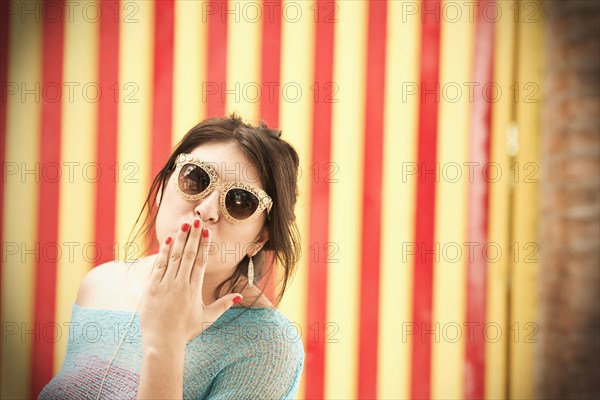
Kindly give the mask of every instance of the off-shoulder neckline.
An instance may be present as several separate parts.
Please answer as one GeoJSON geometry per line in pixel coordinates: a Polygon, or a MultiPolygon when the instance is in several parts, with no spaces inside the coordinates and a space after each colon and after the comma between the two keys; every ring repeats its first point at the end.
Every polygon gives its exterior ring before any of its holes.
{"type": "MultiPolygon", "coordinates": [[[[74,302],[73,307],[81,310],[95,312],[105,312],[120,313],[124,313],[129,314],[138,313],[138,311],[130,310],[109,309],[103,308],[98,308],[83,306],[81,306],[74,302]]],[[[278,309],[271,307],[261,307],[252,306],[248,307],[233,307],[229,308],[226,312],[233,310],[264,310],[273,311],[278,309]]]]}

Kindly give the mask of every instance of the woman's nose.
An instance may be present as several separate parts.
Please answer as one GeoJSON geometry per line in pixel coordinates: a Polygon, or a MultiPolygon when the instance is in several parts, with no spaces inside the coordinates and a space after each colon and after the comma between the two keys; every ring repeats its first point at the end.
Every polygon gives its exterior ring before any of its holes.
{"type": "Polygon", "coordinates": [[[217,222],[220,216],[220,207],[219,202],[220,198],[218,189],[215,189],[206,196],[198,201],[196,206],[194,210],[195,215],[199,217],[205,221],[210,221],[213,223],[217,222]]]}

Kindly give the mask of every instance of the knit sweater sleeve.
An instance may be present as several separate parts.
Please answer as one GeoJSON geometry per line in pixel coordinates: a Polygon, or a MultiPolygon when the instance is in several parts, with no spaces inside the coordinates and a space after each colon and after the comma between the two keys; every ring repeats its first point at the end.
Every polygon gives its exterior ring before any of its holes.
{"type": "Polygon", "coordinates": [[[244,351],[225,365],[217,375],[207,399],[208,400],[269,399],[294,399],[298,391],[300,378],[304,365],[305,354],[301,339],[292,326],[262,324],[261,326],[255,325],[255,330],[244,338],[244,351]]]}

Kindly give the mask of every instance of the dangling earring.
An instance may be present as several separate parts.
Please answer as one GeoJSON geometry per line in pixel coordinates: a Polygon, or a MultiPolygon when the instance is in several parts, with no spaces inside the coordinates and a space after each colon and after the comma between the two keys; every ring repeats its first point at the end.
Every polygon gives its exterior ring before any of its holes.
{"type": "Polygon", "coordinates": [[[247,273],[248,281],[249,286],[253,286],[254,273],[254,269],[252,257],[251,255],[249,261],[248,265],[248,269],[247,273]]]}

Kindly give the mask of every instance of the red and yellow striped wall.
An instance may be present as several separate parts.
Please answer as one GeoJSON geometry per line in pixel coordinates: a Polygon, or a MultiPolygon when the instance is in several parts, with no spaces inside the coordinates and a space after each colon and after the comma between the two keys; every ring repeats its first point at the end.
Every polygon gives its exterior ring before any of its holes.
{"type": "Polygon", "coordinates": [[[300,198],[297,213],[303,239],[303,255],[297,275],[280,308],[299,327],[306,350],[306,362],[298,398],[324,399],[532,398],[537,300],[536,215],[539,120],[543,17],[539,0],[458,2],[433,0],[411,1],[98,1],[60,2],[15,1],[2,3],[0,31],[0,125],[3,174],[0,196],[2,223],[1,315],[2,321],[1,398],[33,398],[60,368],[66,347],[70,312],[80,281],[89,269],[112,258],[123,258],[125,242],[154,173],[186,130],[203,118],[237,111],[248,119],[280,127],[301,156],[300,198]],[[509,152],[507,136],[518,131],[518,152],[509,152]]]}

